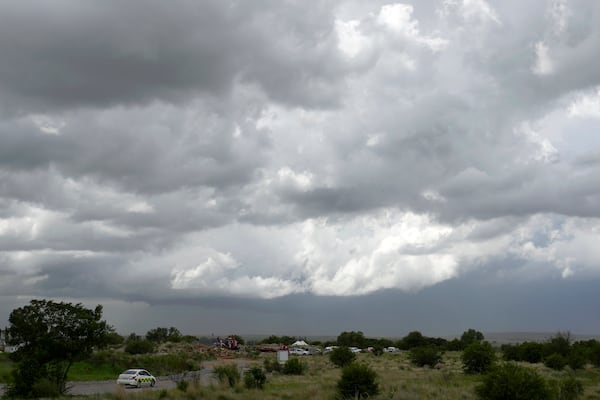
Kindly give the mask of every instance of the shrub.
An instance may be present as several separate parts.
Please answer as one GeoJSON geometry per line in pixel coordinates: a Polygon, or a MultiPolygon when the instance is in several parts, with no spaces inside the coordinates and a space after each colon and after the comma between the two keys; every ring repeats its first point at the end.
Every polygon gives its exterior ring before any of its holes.
{"type": "Polygon", "coordinates": [[[496,359],[495,351],[489,342],[482,342],[474,341],[465,348],[461,357],[463,364],[463,369],[466,374],[481,374],[487,372],[492,366],[496,359]]]}
{"type": "Polygon", "coordinates": [[[543,357],[544,345],[540,343],[530,342],[524,342],[519,346],[520,360],[525,361],[531,363],[539,363],[543,357]]]}
{"type": "Polygon", "coordinates": [[[342,346],[334,349],[330,354],[330,360],[335,366],[343,367],[351,363],[355,360],[356,356],[348,347],[342,346]]]}
{"type": "Polygon", "coordinates": [[[244,377],[244,381],[245,387],[250,389],[254,388],[263,389],[264,384],[266,381],[266,376],[261,367],[254,367],[245,373],[244,377]]]}
{"type": "Polygon", "coordinates": [[[559,354],[555,353],[554,353],[545,358],[544,363],[545,366],[552,369],[557,370],[561,370],[567,365],[567,361],[566,358],[559,354]]]}
{"type": "Polygon", "coordinates": [[[374,345],[371,353],[376,356],[379,356],[383,354],[384,353],[383,348],[381,345],[376,345],[375,347],[374,345]]]}
{"type": "Polygon", "coordinates": [[[565,360],[571,369],[575,370],[584,368],[588,360],[588,356],[586,353],[585,349],[581,348],[573,348],[565,360]]]}
{"type": "Polygon", "coordinates": [[[281,364],[277,361],[279,360],[273,359],[265,358],[263,362],[263,364],[265,371],[269,372],[273,372],[273,371],[277,372],[281,372],[281,364]]]}
{"type": "Polygon", "coordinates": [[[576,400],[584,393],[583,384],[573,376],[569,374],[569,376],[565,378],[558,382],[556,400],[576,400]]]}
{"type": "Polygon", "coordinates": [[[591,347],[589,351],[589,357],[590,361],[594,366],[599,367],[600,367],[600,343],[596,342],[595,342],[589,347],[591,347]]]}
{"type": "Polygon", "coordinates": [[[516,400],[520,399],[537,400],[546,400],[551,398],[551,393],[544,379],[534,371],[513,363],[505,363],[492,369],[489,373],[484,376],[482,384],[476,388],[477,397],[483,400],[516,400]]]}
{"type": "Polygon", "coordinates": [[[302,375],[306,369],[306,364],[302,363],[299,358],[292,358],[285,362],[285,363],[282,370],[283,374],[288,375],[302,375]]]}
{"type": "Polygon", "coordinates": [[[442,359],[440,351],[437,348],[429,346],[424,346],[422,347],[416,347],[411,349],[409,354],[409,358],[412,363],[418,366],[422,367],[427,365],[432,367],[439,363],[442,359]]]}
{"type": "Polygon", "coordinates": [[[339,396],[343,399],[352,398],[366,398],[379,394],[379,388],[376,380],[377,376],[375,372],[366,365],[362,364],[353,363],[343,367],[341,379],[338,381],[337,388],[339,396]]]}
{"type": "Polygon", "coordinates": [[[155,344],[151,341],[144,339],[131,339],[133,340],[128,340],[124,350],[126,352],[133,355],[136,354],[145,354],[154,352],[155,344]]]}
{"type": "Polygon", "coordinates": [[[236,364],[225,364],[223,365],[217,366],[214,368],[214,372],[221,383],[227,382],[230,387],[234,387],[240,379],[240,373],[236,364]]]}
{"type": "Polygon", "coordinates": [[[188,381],[184,380],[178,380],[176,384],[177,389],[183,392],[186,392],[188,388],[189,384],[188,381]]]}
{"type": "Polygon", "coordinates": [[[503,359],[506,361],[521,361],[520,349],[518,345],[508,344],[505,344],[501,345],[501,350],[503,355],[503,359]]]}
{"type": "Polygon", "coordinates": [[[51,397],[49,398],[59,397],[61,394],[58,386],[47,378],[43,378],[35,382],[32,387],[31,390],[32,397],[39,398],[46,398],[51,397]]]}

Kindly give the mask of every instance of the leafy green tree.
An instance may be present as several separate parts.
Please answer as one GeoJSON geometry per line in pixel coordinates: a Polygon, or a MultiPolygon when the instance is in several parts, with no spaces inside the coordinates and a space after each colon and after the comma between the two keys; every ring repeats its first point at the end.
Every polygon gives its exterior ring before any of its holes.
{"type": "Polygon", "coordinates": [[[567,365],[567,361],[566,357],[562,356],[561,354],[555,353],[548,356],[544,359],[544,365],[549,368],[556,370],[561,370],[567,365]]]}
{"type": "Polygon", "coordinates": [[[544,350],[544,346],[542,343],[530,342],[523,342],[519,347],[520,360],[525,361],[531,363],[538,363],[542,361],[544,350]]]}
{"type": "Polygon", "coordinates": [[[558,333],[547,342],[543,345],[544,351],[544,356],[546,357],[553,354],[558,354],[564,357],[568,356],[571,349],[571,343],[570,332],[564,333],[558,333]]]}
{"type": "Polygon", "coordinates": [[[143,338],[135,333],[131,333],[126,340],[125,348],[124,351],[128,353],[133,355],[138,354],[145,354],[154,352],[155,348],[155,342],[143,338]]]}
{"type": "Polygon", "coordinates": [[[342,332],[337,338],[337,342],[338,346],[343,346],[350,347],[355,346],[361,348],[366,347],[366,339],[362,331],[352,331],[350,332],[342,332]]]}
{"type": "Polygon", "coordinates": [[[33,392],[34,387],[53,387],[58,394],[66,393],[66,381],[70,367],[76,361],[90,355],[94,348],[103,347],[107,344],[109,334],[114,330],[102,319],[102,306],[98,305],[94,310],[86,309],[83,305],[45,300],[31,300],[30,304],[12,311],[10,315],[8,332],[9,344],[19,345],[18,350],[10,355],[17,364],[13,383],[8,389],[9,396],[20,397],[34,397],[40,394],[33,392]]]}
{"type": "Polygon", "coordinates": [[[150,330],[145,334],[146,339],[155,343],[173,342],[177,342],[181,341],[182,335],[178,329],[174,327],[167,328],[165,327],[159,327],[150,330]]]}
{"type": "Polygon", "coordinates": [[[345,346],[334,348],[330,354],[330,361],[337,366],[343,367],[353,362],[356,358],[356,354],[353,353],[349,348],[345,346]]]}
{"type": "Polygon", "coordinates": [[[552,398],[552,393],[544,379],[536,372],[528,368],[520,366],[514,363],[505,363],[494,368],[487,374],[483,378],[482,384],[476,388],[476,392],[479,399],[484,400],[519,400],[523,399],[532,400],[547,400],[552,398]]]}
{"type": "Polygon", "coordinates": [[[461,335],[460,341],[464,348],[475,342],[480,342],[484,340],[484,336],[482,332],[477,331],[474,329],[470,328],[461,335]]]}
{"type": "Polygon", "coordinates": [[[489,342],[484,342],[474,341],[465,348],[461,357],[463,364],[463,369],[466,374],[482,374],[488,371],[493,365],[496,359],[495,351],[489,342]]]}
{"type": "Polygon", "coordinates": [[[409,358],[412,363],[416,365],[421,367],[428,366],[433,367],[437,364],[441,362],[442,358],[441,354],[438,348],[431,346],[412,347],[409,353],[409,358]]]}
{"type": "Polygon", "coordinates": [[[338,382],[337,387],[339,396],[343,399],[366,398],[377,395],[379,392],[379,387],[376,381],[377,376],[376,372],[364,364],[356,363],[351,363],[343,368],[341,378],[338,382]]]}
{"type": "Polygon", "coordinates": [[[412,331],[399,342],[399,347],[405,350],[409,350],[416,347],[422,347],[427,345],[427,340],[420,332],[416,331],[412,331]]]}

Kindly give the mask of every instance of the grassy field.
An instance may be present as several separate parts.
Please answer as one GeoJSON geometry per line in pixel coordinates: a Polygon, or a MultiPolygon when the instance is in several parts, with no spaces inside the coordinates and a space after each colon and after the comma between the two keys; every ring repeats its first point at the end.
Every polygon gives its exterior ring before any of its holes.
{"type": "MultiPolygon", "coordinates": [[[[247,389],[239,382],[233,389],[224,384],[216,383],[208,386],[190,385],[187,390],[127,392],[120,390],[113,394],[99,397],[110,399],[119,399],[134,398],[139,400],[172,399],[190,400],[199,398],[225,400],[250,400],[254,399],[277,400],[311,400],[334,399],[336,394],[336,385],[341,375],[341,371],[330,363],[327,356],[301,357],[308,367],[307,372],[300,376],[288,376],[275,373],[269,374],[264,390],[247,389]]],[[[381,391],[379,395],[370,399],[409,400],[426,400],[431,399],[464,400],[475,399],[475,387],[479,384],[480,378],[476,376],[468,376],[463,373],[459,352],[449,352],[444,355],[444,369],[417,368],[410,364],[406,353],[396,354],[388,354],[378,357],[367,354],[359,354],[359,361],[367,364],[376,371],[381,391]]],[[[589,367],[575,373],[576,377],[584,384],[585,392],[582,399],[600,399],[600,370],[589,367]]],[[[537,369],[546,379],[559,379],[568,373],[550,370],[539,364],[529,367],[537,369]]],[[[252,362],[262,367],[262,358],[252,362]]]]}
{"type": "MultiPolygon", "coordinates": [[[[111,394],[91,396],[98,399],[135,399],[142,400],[175,399],[189,400],[193,399],[244,400],[258,399],[275,400],[308,400],[335,399],[336,385],[341,375],[341,370],[333,365],[327,356],[300,357],[307,365],[306,374],[299,376],[288,376],[276,373],[269,374],[263,391],[246,389],[241,382],[233,388],[215,381],[212,385],[199,386],[191,383],[185,391],[180,390],[160,391],[156,390],[126,391],[119,389],[111,394]]],[[[359,354],[358,361],[366,364],[376,371],[381,391],[379,395],[370,399],[409,400],[426,400],[431,399],[464,400],[475,399],[475,388],[480,382],[480,377],[464,375],[459,352],[446,352],[443,357],[444,369],[419,368],[410,364],[407,353],[403,352],[398,354],[385,354],[379,357],[368,354],[359,354]]],[[[114,379],[118,372],[110,367],[100,367],[78,362],[74,367],[69,379],[78,380],[91,380],[114,379]]],[[[575,372],[575,376],[583,383],[585,390],[582,399],[600,400],[600,369],[589,366],[585,369],[575,372]]],[[[549,369],[540,364],[523,364],[535,369],[548,380],[557,380],[565,376],[568,372],[557,372],[549,369]]],[[[262,367],[265,358],[276,359],[274,354],[265,354],[249,363],[262,367]]],[[[9,363],[4,355],[0,355],[0,373],[8,370],[9,363]]]]}
{"type": "Polygon", "coordinates": [[[11,372],[13,367],[13,363],[9,360],[8,355],[7,353],[0,353],[0,383],[7,383],[10,378],[11,372]]]}

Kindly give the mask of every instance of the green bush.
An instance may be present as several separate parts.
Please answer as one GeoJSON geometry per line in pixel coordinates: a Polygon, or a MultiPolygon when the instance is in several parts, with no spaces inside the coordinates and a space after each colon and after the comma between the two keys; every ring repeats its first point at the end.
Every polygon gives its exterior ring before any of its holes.
{"type": "Polygon", "coordinates": [[[543,358],[544,346],[543,344],[534,342],[524,342],[519,346],[520,360],[525,361],[531,363],[537,363],[541,362],[542,358],[543,358]]]}
{"type": "Polygon", "coordinates": [[[124,350],[126,352],[133,355],[138,354],[146,354],[154,352],[155,348],[155,344],[151,341],[144,339],[131,339],[128,340],[124,350]]]}
{"type": "Polygon", "coordinates": [[[421,347],[416,347],[411,349],[409,353],[409,358],[412,363],[418,366],[422,367],[427,365],[432,367],[441,362],[442,358],[440,351],[436,348],[431,346],[423,346],[421,347]]]}
{"type": "Polygon", "coordinates": [[[236,364],[226,364],[214,367],[214,372],[221,383],[227,382],[230,387],[234,387],[240,379],[240,373],[236,364]]]}
{"type": "Polygon", "coordinates": [[[283,374],[288,375],[302,375],[306,369],[307,368],[306,364],[302,363],[299,358],[292,358],[285,362],[285,363],[282,370],[283,374]]]}
{"type": "Polygon", "coordinates": [[[265,371],[269,372],[273,372],[273,371],[277,372],[281,372],[282,367],[278,360],[276,359],[265,358],[263,362],[263,364],[265,371]]]}
{"type": "Polygon", "coordinates": [[[572,375],[570,375],[565,378],[559,381],[557,387],[556,400],[577,400],[582,395],[584,391],[583,384],[572,375]]]}
{"type": "Polygon", "coordinates": [[[561,370],[567,365],[567,361],[566,358],[559,354],[555,353],[550,355],[544,359],[544,365],[549,368],[556,370],[561,370]]]}
{"type": "Polygon", "coordinates": [[[482,342],[474,341],[464,349],[461,357],[463,364],[463,369],[466,374],[482,374],[488,371],[493,365],[496,359],[495,351],[489,342],[482,342]]]}
{"type": "Polygon", "coordinates": [[[185,380],[178,380],[176,384],[178,390],[183,391],[181,392],[186,392],[188,388],[189,384],[189,382],[185,380]]]}
{"type": "Polygon", "coordinates": [[[343,399],[353,398],[366,398],[377,395],[379,391],[378,383],[376,381],[377,376],[375,372],[366,365],[362,364],[352,363],[342,368],[342,375],[337,385],[338,396],[343,399]]]}
{"type": "Polygon", "coordinates": [[[594,342],[590,347],[589,354],[589,358],[591,363],[596,367],[600,367],[600,343],[596,342],[594,342]]]}
{"type": "Polygon", "coordinates": [[[266,381],[266,376],[261,367],[254,367],[245,373],[244,378],[244,383],[246,388],[251,389],[255,388],[259,389],[263,389],[264,384],[266,381]]]}
{"type": "Polygon", "coordinates": [[[571,369],[575,370],[584,368],[588,360],[588,355],[585,350],[586,349],[580,348],[573,348],[565,360],[571,369]]]}
{"type": "Polygon", "coordinates": [[[505,363],[491,369],[483,378],[482,384],[476,388],[476,393],[479,399],[484,400],[518,400],[522,399],[533,400],[547,400],[552,397],[551,392],[543,378],[534,371],[513,363],[505,363]]]}
{"type": "Polygon", "coordinates": [[[44,378],[35,382],[32,387],[31,391],[32,397],[39,398],[52,398],[59,397],[61,394],[59,388],[56,383],[51,382],[48,378],[44,378]]]}
{"type": "Polygon", "coordinates": [[[334,349],[330,354],[330,361],[335,365],[339,367],[343,367],[350,364],[356,359],[356,356],[348,347],[342,346],[334,349]]]}

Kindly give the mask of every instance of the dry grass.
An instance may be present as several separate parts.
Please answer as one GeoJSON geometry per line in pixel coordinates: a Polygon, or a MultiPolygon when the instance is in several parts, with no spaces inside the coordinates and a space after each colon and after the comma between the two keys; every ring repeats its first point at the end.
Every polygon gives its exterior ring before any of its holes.
{"type": "MultiPolygon", "coordinates": [[[[241,382],[233,388],[215,381],[210,385],[191,384],[185,392],[176,389],[168,391],[152,391],[146,390],[135,393],[116,392],[112,395],[94,396],[99,399],[111,399],[124,400],[128,399],[151,400],[171,399],[176,400],[208,399],[223,400],[335,400],[336,386],[342,372],[330,362],[326,356],[312,356],[302,358],[308,365],[308,371],[302,376],[288,376],[275,373],[268,375],[264,390],[246,389],[241,382]]],[[[358,360],[367,364],[376,371],[381,391],[379,395],[370,399],[383,400],[468,400],[475,399],[474,389],[479,381],[479,377],[463,375],[460,359],[460,353],[449,352],[444,355],[444,368],[440,369],[419,368],[411,365],[406,353],[388,354],[378,357],[367,354],[360,354],[358,360]]],[[[585,390],[584,399],[600,399],[600,370],[591,368],[576,373],[577,378],[584,382],[585,390]]],[[[552,371],[540,364],[533,366],[547,379],[558,379],[565,374],[552,371]]],[[[262,367],[263,357],[276,357],[273,355],[266,355],[259,359],[250,361],[247,366],[257,365],[262,367]]]]}

